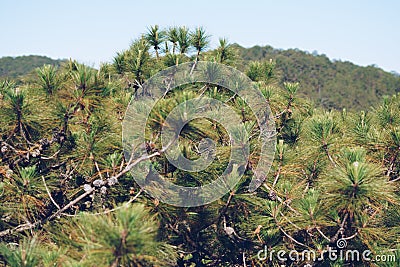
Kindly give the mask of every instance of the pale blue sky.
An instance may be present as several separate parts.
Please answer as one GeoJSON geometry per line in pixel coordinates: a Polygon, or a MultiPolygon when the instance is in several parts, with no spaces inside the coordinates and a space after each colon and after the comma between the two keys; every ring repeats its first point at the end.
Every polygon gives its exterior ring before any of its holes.
{"type": "Polygon", "coordinates": [[[0,56],[11,56],[35,54],[46,55],[55,58],[72,58],[88,64],[97,66],[100,62],[111,61],[116,52],[127,48],[132,40],[140,36],[149,25],[157,24],[161,26],[184,25],[191,27],[202,25],[212,36],[212,43],[215,47],[218,37],[227,37],[231,42],[235,42],[247,47],[255,45],[270,45],[276,48],[297,48],[311,52],[315,50],[334,59],[348,60],[361,65],[375,64],[386,70],[400,72],[400,1],[353,1],[349,0],[327,1],[289,1],[285,0],[261,1],[217,1],[172,1],[164,0],[136,1],[72,0],[68,1],[44,0],[0,0],[0,56]]]}

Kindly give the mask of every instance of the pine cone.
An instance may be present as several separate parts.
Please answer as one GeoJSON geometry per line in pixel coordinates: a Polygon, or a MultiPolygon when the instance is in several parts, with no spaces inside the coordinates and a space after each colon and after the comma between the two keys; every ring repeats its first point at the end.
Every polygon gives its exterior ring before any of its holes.
{"type": "Polygon", "coordinates": [[[273,201],[276,201],[277,197],[276,193],[272,190],[271,190],[268,195],[268,198],[273,201]]]}

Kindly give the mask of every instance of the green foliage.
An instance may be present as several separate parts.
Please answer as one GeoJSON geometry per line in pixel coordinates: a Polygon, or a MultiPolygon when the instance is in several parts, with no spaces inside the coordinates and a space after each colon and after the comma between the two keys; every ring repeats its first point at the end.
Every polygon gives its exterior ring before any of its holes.
{"type": "Polygon", "coordinates": [[[360,148],[356,148],[351,150],[345,148],[340,157],[341,160],[338,167],[331,173],[327,174],[327,177],[321,181],[325,194],[325,204],[329,207],[335,206],[336,210],[348,213],[350,217],[358,221],[366,212],[365,208],[370,208],[375,210],[379,207],[386,206],[386,202],[393,203],[397,202],[394,193],[395,187],[382,174],[384,173],[378,165],[368,162],[365,157],[365,150],[360,148]]]}
{"type": "Polygon", "coordinates": [[[349,62],[335,61],[331,60],[324,54],[319,55],[315,53],[310,53],[294,49],[283,50],[279,49],[275,49],[270,46],[255,46],[251,48],[244,48],[236,44],[234,46],[238,52],[244,66],[250,61],[259,61],[272,60],[276,62],[277,68],[280,73],[279,82],[299,82],[302,87],[300,94],[313,100],[323,107],[327,108],[359,110],[366,109],[378,104],[383,95],[388,95],[390,96],[400,91],[400,77],[374,66],[361,67],[349,62]]]}
{"type": "Polygon", "coordinates": [[[60,66],[66,60],[55,60],[44,56],[40,56],[30,55],[31,56],[8,57],[4,57],[0,58],[0,78],[7,77],[13,79],[15,79],[21,76],[29,74],[35,70],[35,69],[44,65],[60,66]]]}
{"type": "Polygon", "coordinates": [[[190,42],[192,46],[196,49],[197,53],[196,57],[196,61],[200,60],[199,59],[200,52],[202,52],[208,45],[210,36],[206,34],[205,29],[201,27],[197,27],[191,34],[190,32],[190,42]]]}
{"type": "Polygon", "coordinates": [[[58,89],[61,85],[62,81],[60,77],[58,76],[56,67],[51,65],[44,65],[43,67],[39,68],[36,70],[39,80],[38,79],[38,84],[41,88],[43,90],[49,95],[53,95],[54,91],[58,89]]]}
{"type": "Polygon", "coordinates": [[[166,33],[166,37],[169,42],[172,43],[172,54],[175,54],[177,45],[180,37],[179,36],[179,28],[177,27],[169,27],[166,33]]]}
{"type": "Polygon", "coordinates": [[[256,82],[260,81],[271,84],[274,81],[276,73],[275,72],[275,63],[272,61],[268,61],[260,62],[256,61],[254,62],[250,62],[248,69],[246,73],[249,78],[256,82]]]}
{"type": "Polygon", "coordinates": [[[178,36],[177,40],[179,45],[180,54],[185,54],[187,53],[190,46],[190,39],[189,30],[186,26],[182,26],[178,28],[178,36]]]}
{"type": "Polygon", "coordinates": [[[41,266],[45,267],[58,266],[65,260],[64,258],[62,249],[58,249],[53,247],[46,246],[45,242],[40,242],[36,236],[29,239],[24,237],[20,244],[12,244],[0,243],[0,254],[7,266],[14,267],[32,267],[41,266]]]}
{"type": "MultiPolygon", "coordinates": [[[[372,262],[333,261],[326,256],[320,261],[288,260],[284,263],[275,256],[267,262],[257,258],[257,252],[263,249],[301,252],[305,249],[313,250],[319,257],[328,246],[335,248],[338,239],[345,239],[349,245],[341,251],[370,249],[373,253],[399,254],[399,194],[398,187],[400,171],[400,95],[385,98],[373,108],[355,112],[353,108],[365,107],[376,102],[384,93],[396,93],[397,78],[373,67],[360,68],[345,62],[331,62],[323,55],[310,55],[296,50],[278,51],[269,47],[244,49],[221,39],[216,50],[208,50],[209,37],[203,28],[170,27],[165,29],[153,25],[142,38],[137,39],[125,50],[117,53],[112,63],[103,65],[97,70],[71,60],[58,67],[38,66],[36,75],[25,82],[0,81],[0,266],[267,266],[303,266],[308,263],[318,266],[374,266],[372,262]],[[200,207],[178,208],[161,203],[140,189],[132,178],[121,141],[121,120],[130,115],[134,124],[149,108],[142,102],[134,102],[136,109],[125,114],[129,101],[138,101],[138,94],[152,94],[143,90],[143,83],[154,74],[167,67],[199,59],[227,64],[245,71],[264,96],[270,106],[276,127],[277,143],[271,169],[261,187],[250,194],[248,187],[260,155],[259,129],[252,110],[237,93],[245,89],[243,77],[235,77],[232,83],[233,92],[213,84],[192,83],[169,91],[154,107],[150,114],[146,130],[147,142],[135,144],[157,155],[146,161],[149,172],[145,179],[152,179],[155,169],[166,179],[179,185],[192,186],[204,185],[216,179],[227,168],[233,177],[241,167],[245,173],[232,191],[214,202],[200,207]],[[215,158],[204,171],[188,172],[175,168],[161,152],[160,132],[169,113],[179,104],[205,95],[223,102],[235,111],[244,123],[245,132],[234,127],[230,136],[222,125],[210,119],[195,119],[186,124],[180,133],[178,150],[188,159],[199,159],[204,152],[202,143],[206,137],[214,141],[216,147],[206,153],[215,153],[215,158]],[[229,165],[231,136],[243,141],[250,135],[250,160],[246,166],[229,165]],[[329,108],[317,107],[302,96],[316,94],[318,102],[329,108]],[[330,107],[351,107],[338,111],[330,107]],[[338,94],[336,87],[344,89],[338,94]]],[[[210,63],[203,73],[210,81],[219,82],[221,70],[210,63]]],[[[209,110],[210,114],[219,115],[218,110],[209,110]]],[[[398,261],[381,266],[397,266],[398,261]]]]}
{"type": "MultiPolygon", "coordinates": [[[[141,204],[129,205],[124,204],[113,213],[104,214],[95,216],[92,214],[83,214],[78,216],[74,221],[70,223],[62,230],[65,236],[59,236],[60,240],[68,240],[68,236],[73,236],[78,238],[69,250],[78,250],[79,261],[83,262],[83,266],[167,266],[173,266],[175,256],[173,247],[162,242],[156,241],[158,225],[153,216],[150,216],[148,210],[141,204]]],[[[68,246],[69,241],[65,244],[68,246]]]]}
{"type": "Polygon", "coordinates": [[[219,45],[217,49],[215,50],[215,54],[216,62],[223,64],[230,65],[234,63],[238,56],[237,55],[236,49],[231,45],[233,44],[229,44],[226,38],[220,38],[219,41],[219,45]]]}
{"type": "Polygon", "coordinates": [[[163,43],[165,36],[165,32],[163,31],[159,31],[159,26],[157,25],[153,26],[152,26],[148,29],[148,33],[145,35],[145,39],[148,41],[149,45],[153,47],[156,53],[156,55],[157,59],[159,59],[159,55],[158,51],[160,48],[160,44],[163,43]]]}

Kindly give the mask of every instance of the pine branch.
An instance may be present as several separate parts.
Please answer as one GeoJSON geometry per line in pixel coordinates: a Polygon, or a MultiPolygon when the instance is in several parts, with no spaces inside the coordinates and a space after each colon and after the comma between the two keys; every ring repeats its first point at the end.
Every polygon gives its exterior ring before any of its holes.
{"type": "MultiPolygon", "coordinates": [[[[29,223],[22,224],[10,229],[5,230],[0,232],[0,237],[20,232],[27,230],[33,229],[51,220],[64,214],[62,213],[79,202],[83,199],[91,194],[95,191],[95,187],[91,187],[82,194],[75,199],[71,201],[66,205],[47,217],[33,223],[27,222],[29,223]]],[[[116,180],[132,169],[136,165],[143,161],[148,160],[156,156],[158,156],[165,152],[168,148],[174,141],[173,139],[169,144],[162,149],[150,155],[143,155],[134,161],[132,156],[129,161],[127,166],[121,172],[116,175],[112,177],[116,180]]]]}

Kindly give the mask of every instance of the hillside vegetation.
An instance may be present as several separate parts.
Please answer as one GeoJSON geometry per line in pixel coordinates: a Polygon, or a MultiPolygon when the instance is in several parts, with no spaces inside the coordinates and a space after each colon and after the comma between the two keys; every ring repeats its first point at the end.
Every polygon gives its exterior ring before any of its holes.
{"type": "Polygon", "coordinates": [[[289,81],[296,82],[300,82],[301,86],[300,94],[310,98],[323,107],[340,109],[344,108],[357,110],[366,109],[378,103],[386,95],[390,96],[400,92],[400,77],[398,74],[386,72],[379,68],[373,65],[365,67],[358,66],[348,61],[332,61],[327,56],[314,53],[310,53],[295,49],[282,50],[276,49],[270,46],[255,46],[251,48],[244,48],[238,45],[234,45],[239,52],[240,58],[245,61],[264,60],[274,60],[280,73],[280,82],[289,81]]]}
{"type": "MultiPolygon", "coordinates": [[[[373,65],[365,67],[358,66],[350,62],[333,61],[324,55],[320,55],[316,53],[310,53],[295,49],[281,50],[283,49],[275,49],[270,46],[256,46],[249,48],[245,48],[233,43],[232,47],[237,51],[238,58],[237,63],[237,67],[243,71],[250,61],[260,61],[272,59],[276,64],[276,71],[281,84],[286,81],[297,82],[301,84],[299,95],[310,99],[320,106],[327,108],[360,110],[367,109],[379,103],[383,96],[390,96],[400,91],[400,75],[387,72],[373,65]]],[[[17,79],[32,73],[36,67],[40,67],[46,64],[58,66],[66,60],[54,60],[48,57],[32,56],[10,57],[6,57],[0,58],[0,77],[6,77],[17,79]]]]}
{"type": "Polygon", "coordinates": [[[8,57],[4,57],[0,58],[0,78],[9,78],[14,79],[32,73],[36,68],[41,67],[46,64],[49,65],[60,66],[61,63],[66,61],[64,60],[55,60],[45,56],[30,55],[28,56],[8,57]]]}
{"type": "MultiPolygon", "coordinates": [[[[36,69],[30,81],[17,84],[10,78],[0,82],[0,266],[20,267],[81,266],[111,267],[128,266],[228,267],[237,266],[400,266],[400,183],[400,94],[381,98],[373,108],[362,111],[328,109],[317,106],[300,95],[305,86],[286,77],[280,68],[285,69],[285,63],[280,58],[247,62],[248,58],[242,58],[235,47],[222,38],[215,49],[209,49],[209,36],[203,28],[172,27],[163,29],[153,26],[124,50],[117,52],[112,63],[103,65],[97,70],[72,60],[57,66],[46,65],[36,69]],[[159,176],[175,184],[188,187],[206,185],[225,174],[227,179],[240,178],[221,199],[196,207],[177,207],[164,203],[139,186],[133,178],[144,180],[157,189],[160,184],[159,176]],[[227,80],[217,63],[242,69],[250,79],[251,87],[260,91],[258,103],[269,104],[271,111],[258,121],[257,114],[240,95],[249,91],[239,76],[232,84],[232,92],[217,82],[202,83],[191,78],[190,72],[197,71],[212,81],[227,80]],[[162,144],[161,132],[164,127],[178,124],[186,123],[174,137],[179,141],[178,149],[186,160],[197,160],[207,152],[215,156],[205,170],[187,171],[171,163],[165,153],[170,147],[162,144]],[[152,109],[147,103],[157,94],[145,86],[150,77],[162,70],[188,62],[193,70],[186,72],[187,84],[171,88],[168,78],[158,81],[164,91],[152,109]],[[201,103],[205,99],[215,99],[234,112],[238,120],[232,129],[225,128],[217,119],[226,118],[228,114],[206,103],[197,110],[213,114],[215,119],[205,118],[187,119],[186,109],[177,117],[168,117],[175,108],[190,106],[194,98],[201,103]],[[122,142],[122,122],[128,118],[132,125],[144,118],[148,120],[142,130],[146,140],[136,139],[137,135],[128,135],[132,142],[122,142]],[[255,166],[263,159],[264,136],[274,141],[275,154],[267,160],[273,165],[268,173],[259,172],[255,166]],[[244,150],[247,144],[248,150],[245,159],[232,155],[232,148],[244,150]],[[248,192],[253,176],[261,185],[255,192],[248,192]],[[208,139],[216,145],[206,152],[203,141],[208,139]],[[277,131],[263,132],[264,124],[275,125],[277,131]],[[342,256],[352,254],[359,252],[360,258],[342,256]],[[386,261],[373,261],[384,254],[386,261]],[[142,172],[129,172],[137,166],[142,172]],[[336,258],[326,251],[334,250],[336,258]],[[128,106],[135,108],[126,113],[128,106]],[[128,146],[132,151],[123,153],[128,146]]],[[[304,55],[308,58],[323,60],[327,72],[338,63],[331,63],[322,56],[304,55]]]]}

